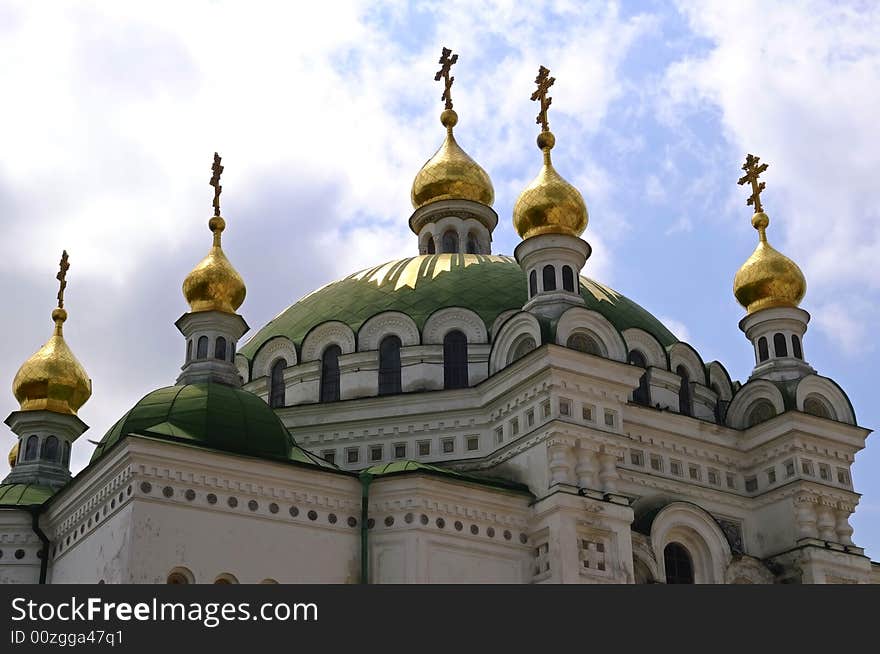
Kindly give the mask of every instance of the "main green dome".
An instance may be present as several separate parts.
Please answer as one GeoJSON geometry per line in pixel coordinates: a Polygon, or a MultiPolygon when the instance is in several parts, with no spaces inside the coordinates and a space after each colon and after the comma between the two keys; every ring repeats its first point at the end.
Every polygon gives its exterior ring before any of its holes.
{"type": "MultiPolygon", "coordinates": [[[[307,333],[321,323],[332,320],[344,322],[356,333],[363,323],[371,317],[385,311],[398,311],[410,316],[421,331],[429,315],[440,309],[454,306],[467,308],[478,314],[488,330],[503,311],[520,309],[527,300],[525,276],[515,259],[507,256],[464,254],[439,254],[418,256],[392,261],[354,273],[314,291],[286,309],[256,333],[239,351],[251,361],[262,345],[275,336],[285,336],[300,346],[307,333]]],[[[581,292],[587,307],[600,313],[620,331],[633,327],[648,331],[665,347],[677,340],[665,326],[642,307],[612,289],[581,276],[581,292]]]]}
{"type": "Polygon", "coordinates": [[[95,449],[91,461],[97,460],[118,441],[131,434],[135,434],[232,453],[280,460],[295,461],[333,467],[328,463],[309,454],[297,446],[286,428],[276,414],[261,398],[247,391],[218,383],[199,383],[161,388],[148,394],[110,428],[95,449]]]}

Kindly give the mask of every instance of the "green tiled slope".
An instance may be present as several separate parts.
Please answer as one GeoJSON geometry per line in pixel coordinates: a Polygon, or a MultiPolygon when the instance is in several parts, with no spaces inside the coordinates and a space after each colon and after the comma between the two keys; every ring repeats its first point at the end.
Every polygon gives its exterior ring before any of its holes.
{"type": "Polygon", "coordinates": [[[41,505],[53,495],[55,491],[51,487],[32,484],[0,484],[0,506],[17,506],[21,507],[26,506],[41,505]]]}
{"type": "MultiPolygon", "coordinates": [[[[310,330],[325,321],[336,320],[346,323],[356,332],[367,319],[382,311],[400,311],[410,316],[421,330],[429,316],[438,309],[455,306],[467,307],[478,314],[489,330],[497,316],[506,310],[520,308],[527,300],[525,276],[513,258],[503,256],[443,254],[418,256],[391,262],[350,275],[313,292],[286,309],[259,331],[239,351],[251,360],[262,344],[274,336],[285,335],[299,346],[310,330]]],[[[677,340],[655,317],[638,305],[610,288],[582,277],[582,294],[588,308],[598,311],[620,330],[637,327],[651,333],[666,347],[677,340]]]]}
{"type": "Polygon", "coordinates": [[[287,430],[273,410],[259,397],[247,391],[216,383],[202,383],[161,388],[146,395],[107,432],[92,455],[92,461],[97,460],[115,443],[129,434],[142,434],[162,439],[233,453],[333,467],[328,463],[307,453],[297,446],[287,430]]]}

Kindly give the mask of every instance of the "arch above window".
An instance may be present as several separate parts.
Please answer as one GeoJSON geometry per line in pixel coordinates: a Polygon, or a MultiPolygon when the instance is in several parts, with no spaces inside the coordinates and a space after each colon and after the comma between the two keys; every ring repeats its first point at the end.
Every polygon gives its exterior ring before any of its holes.
{"type": "Polygon", "coordinates": [[[780,333],[776,333],[773,337],[774,349],[776,357],[788,357],[787,342],[784,334],[780,333]]]}
{"type": "Polygon", "coordinates": [[[537,347],[535,339],[530,335],[526,335],[517,342],[511,350],[509,358],[507,363],[510,364],[526,355],[537,347]]]}
{"type": "Polygon", "coordinates": [[[569,336],[566,343],[566,347],[582,352],[598,356],[604,356],[603,349],[596,338],[582,331],[577,331],[569,336]]]}
{"type": "Polygon", "coordinates": [[[215,344],[215,349],[214,358],[216,359],[225,361],[227,357],[227,340],[221,336],[216,339],[215,344]]]}
{"type": "Polygon", "coordinates": [[[570,292],[575,292],[575,279],[573,271],[571,267],[565,264],[562,269],[562,274],[563,290],[570,292]]]}

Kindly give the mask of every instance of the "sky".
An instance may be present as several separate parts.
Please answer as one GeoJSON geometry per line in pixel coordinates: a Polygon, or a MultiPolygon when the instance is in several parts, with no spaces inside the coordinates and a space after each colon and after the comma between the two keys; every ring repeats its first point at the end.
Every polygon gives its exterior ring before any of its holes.
{"type": "MultiPolygon", "coordinates": [[[[736,326],[744,313],[732,295],[732,277],[757,244],[744,189],[736,184],[747,151],[769,163],[763,202],[770,219],[769,242],[800,264],[809,285],[802,306],[813,316],[804,343],[805,357],[819,373],[837,380],[851,399],[861,426],[880,426],[877,389],[880,258],[880,4],[873,2],[687,2],[489,1],[304,3],[193,1],[39,3],[0,0],[0,292],[5,299],[0,347],[0,415],[17,409],[10,386],[18,366],[50,336],[60,250],[69,250],[66,339],[93,380],[93,396],[79,414],[91,428],[73,447],[73,472],[87,464],[95,440],[149,390],[173,383],[184,357],[184,341],[172,324],[187,308],[179,287],[210,246],[210,167],[215,149],[223,156],[224,249],[249,286],[242,313],[254,331],[312,289],[365,267],[417,252],[416,238],[407,227],[411,179],[442,142],[440,84],[433,79],[443,45],[459,54],[453,89],[459,142],[493,177],[499,221],[492,253],[511,254],[518,241],[510,220],[513,202],[540,167],[534,104],[529,99],[539,64],[556,76],[549,121],[557,139],[553,165],[584,194],[591,218],[584,237],[594,249],[583,273],[617,289],[656,315],[708,361],[719,359],[735,379],[746,381],[754,363],[751,346],[736,326]]],[[[870,436],[853,469],[854,487],[864,495],[852,521],[855,542],[880,561],[880,438],[870,436]]],[[[15,441],[6,427],[0,443],[5,452],[15,441]]]]}

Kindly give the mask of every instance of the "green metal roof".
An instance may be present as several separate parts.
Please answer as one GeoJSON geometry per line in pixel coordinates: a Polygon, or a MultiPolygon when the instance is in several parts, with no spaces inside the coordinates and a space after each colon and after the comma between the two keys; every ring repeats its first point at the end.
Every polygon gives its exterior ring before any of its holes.
{"type": "Polygon", "coordinates": [[[156,390],[146,395],[107,432],[93,453],[91,461],[97,460],[115,443],[130,434],[139,434],[220,451],[272,459],[294,461],[329,467],[334,466],[306,452],[297,446],[286,428],[272,409],[259,397],[247,391],[218,383],[195,384],[172,386],[156,390]]]}
{"type": "MultiPolygon", "coordinates": [[[[326,321],[335,320],[348,324],[355,333],[367,319],[383,311],[398,311],[411,316],[420,330],[430,315],[439,309],[456,306],[471,309],[481,317],[487,328],[491,328],[495,319],[504,311],[521,308],[527,300],[526,283],[523,272],[512,257],[490,255],[443,254],[419,256],[393,261],[355,273],[314,291],[286,309],[256,333],[239,352],[251,360],[263,344],[275,336],[284,335],[299,346],[311,329],[326,321]]],[[[641,328],[656,337],[664,347],[678,341],[671,332],[643,308],[615,291],[592,280],[581,277],[582,292],[587,308],[598,311],[620,331],[633,327],[641,328]]]]}
{"type": "Polygon", "coordinates": [[[489,486],[519,491],[530,492],[527,485],[501,478],[462,472],[434,465],[412,460],[396,460],[388,463],[378,464],[366,469],[361,473],[377,477],[398,474],[419,472],[452,478],[459,481],[467,481],[489,486]]]}
{"type": "Polygon", "coordinates": [[[37,505],[41,505],[52,496],[56,492],[51,487],[42,485],[28,484],[0,484],[0,506],[15,506],[20,507],[37,505]]]}

